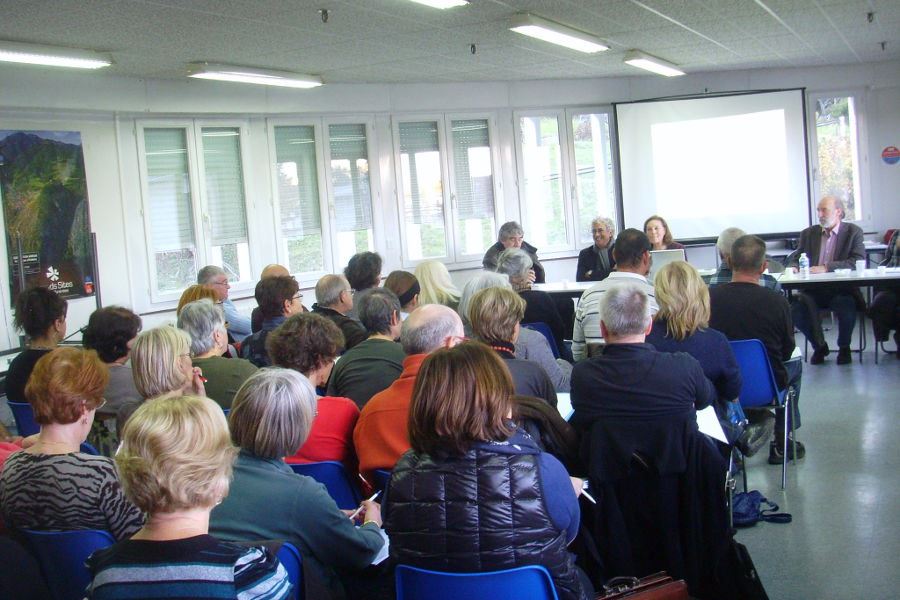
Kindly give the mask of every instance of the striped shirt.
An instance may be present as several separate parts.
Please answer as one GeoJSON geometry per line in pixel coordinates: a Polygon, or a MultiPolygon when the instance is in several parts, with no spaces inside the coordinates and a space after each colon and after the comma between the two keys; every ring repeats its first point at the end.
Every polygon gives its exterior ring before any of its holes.
{"type": "Polygon", "coordinates": [[[635,273],[616,271],[611,273],[607,278],[593,285],[583,293],[576,310],[572,342],[572,351],[573,357],[576,362],[587,358],[587,345],[603,343],[600,327],[600,302],[604,293],[617,284],[628,283],[639,283],[649,296],[651,307],[651,313],[655,314],[658,310],[653,288],[644,276],[635,273]]]}
{"type": "Polygon", "coordinates": [[[281,599],[290,597],[291,586],[285,569],[271,552],[262,547],[248,547],[221,541],[210,535],[201,535],[183,539],[166,541],[127,540],[95,552],[87,561],[88,568],[94,576],[86,591],[86,599],[91,600],[138,598],[171,599],[177,598],[208,599],[236,598],[240,600],[261,599],[281,599]]]}

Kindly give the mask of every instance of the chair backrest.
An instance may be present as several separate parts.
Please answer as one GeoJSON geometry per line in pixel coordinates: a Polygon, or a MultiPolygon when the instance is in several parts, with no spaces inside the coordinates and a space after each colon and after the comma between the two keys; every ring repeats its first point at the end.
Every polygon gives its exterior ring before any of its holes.
{"type": "Polygon", "coordinates": [[[531,329],[540,333],[545,337],[555,358],[559,358],[559,353],[555,339],[549,326],[543,322],[534,322],[530,323],[521,323],[521,327],[531,329]]]}
{"type": "Polygon", "coordinates": [[[277,557],[287,571],[290,581],[293,587],[293,597],[297,600],[304,600],[305,595],[303,590],[302,569],[302,558],[297,548],[291,544],[286,542],[282,544],[277,553],[277,557]]]}
{"type": "Polygon", "coordinates": [[[38,433],[40,429],[39,425],[35,422],[32,408],[30,403],[23,403],[8,401],[8,404],[13,414],[16,424],[18,435],[25,437],[38,433]]]}
{"type": "Polygon", "coordinates": [[[325,485],[330,495],[335,501],[338,507],[342,509],[354,509],[358,507],[361,501],[361,495],[357,486],[347,475],[342,463],[335,461],[324,461],[311,463],[289,465],[296,473],[310,477],[325,485]]]}
{"type": "Polygon", "coordinates": [[[85,560],[95,551],[112,545],[115,541],[109,532],[99,530],[45,531],[24,530],[23,534],[37,560],[54,600],[79,600],[83,598],[85,589],[92,579],[85,565],[85,560]]]}
{"type": "Polygon", "coordinates": [[[99,456],[100,452],[90,443],[85,441],[80,444],[80,450],[82,453],[99,456]]]}
{"type": "MultiPolygon", "coordinates": [[[[384,492],[391,477],[392,471],[383,469],[376,469],[373,474],[374,480],[374,489],[384,492]]],[[[383,496],[379,501],[383,501],[384,497],[383,496]]]]}
{"type": "Polygon", "coordinates": [[[396,600],[559,600],[549,572],[542,566],[534,565],[499,571],[478,573],[452,573],[432,571],[404,565],[398,565],[395,570],[396,590],[396,600]]]}
{"type": "Polygon", "coordinates": [[[756,339],[729,341],[737,361],[742,375],[742,386],[739,398],[741,406],[745,408],[781,404],[783,396],[777,388],[774,376],[765,347],[760,340],[756,339]]]}

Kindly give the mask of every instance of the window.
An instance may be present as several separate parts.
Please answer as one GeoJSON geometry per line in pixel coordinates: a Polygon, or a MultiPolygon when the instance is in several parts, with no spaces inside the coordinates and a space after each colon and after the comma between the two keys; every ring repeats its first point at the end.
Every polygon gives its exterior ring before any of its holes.
{"type": "Polygon", "coordinates": [[[827,195],[832,195],[843,199],[846,207],[845,220],[862,220],[863,212],[859,163],[858,114],[857,99],[853,96],[835,96],[819,97],[814,98],[816,156],[817,168],[815,175],[817,198],[827,195]]]}
{"type": "Polygon", "coordinates": [[[145,210],[144,215],[150,250],[151,296],[153,301],[173,299],[182,289],[195,282],[198,269],[207,263],[223,267],[232,282],[247,282],[252,278],[241,143],[242,129],[236,126],[205,126],[195,123],[183,123],[171,126],[140,125],[138,137],[145,210]]]}
{"type": "Polygon", "coordinates": [[[366,124],[329,124],[330,182],[329,196],[333,214],[336,243],[336,268],[346,265],[355,253],[374,250],[374,238],[366,124]]]}
{"type": "Polygon", "coordinates": [[[569,251],[591,241],[590,223],[597,215],[616,219],[616,190],[613,174],[612,150],[609,131],[609,112],[597,110],[553,110],[517,114],[517,148],[523,228],[530,243],[545,251],[569,251]]]}
{"type": "Polygon", "coordinates": [[[495,161],[491,144],[491,124],[489,119],[476,116],[442,116],[415,121],[400,121],[396,124],[395,135],[398,157],[399,200],[401,217],[402,251],[405,267],[426,259],[446,259],[453,262],[462,262],[479,259],[486,248],[493,243],[496,233],[496,220],[494,166],[495,161]]]}

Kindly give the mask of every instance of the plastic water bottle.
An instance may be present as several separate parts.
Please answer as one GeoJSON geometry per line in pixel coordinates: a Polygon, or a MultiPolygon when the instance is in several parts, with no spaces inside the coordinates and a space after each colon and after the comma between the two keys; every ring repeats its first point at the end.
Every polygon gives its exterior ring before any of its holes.
{"type": "Polygon", "coordinates": [[[810,264],[809,259],[806,253],[801,253],[799,260],[799,270],[802,277],[808,278],[810,274],[810,264]]]}

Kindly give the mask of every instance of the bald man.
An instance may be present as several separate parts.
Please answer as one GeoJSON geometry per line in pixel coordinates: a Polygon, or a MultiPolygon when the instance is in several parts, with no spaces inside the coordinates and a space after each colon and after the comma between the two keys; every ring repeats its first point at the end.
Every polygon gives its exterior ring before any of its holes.
{"type": "MultiPolygon", "coordinates": [[[[287,276],[291,276],[289,270],[282,265],[273,263],[266,266],[262,271],[260,276],[260,280],[276,277],[287,276]]],[[[251,313],[251,328],[253,334],[261,330],[263,319],[259,307],[255,307],[251,313]]],[[[307,312],[306,307],[302,305],[302,294],[301,301],[302,312],[307,312]]]]}
{"type": "Polygon", "coordinates": [[[359,460],[359,470],[368,478],[375,469],[391,469],[403,453],[410,448],[407,430],[409,407],[419,368],[427,355],[439,349],[453,347],[464,339],[463,323],[456,312],[443,305],[427,304],[415,309],[402,324],[400,341],[404,351],[407,355],[403,362],[403,370],[398,379],[387,388],[372,397],[363,408],[354,431],[354,442],[359,460]]]}

